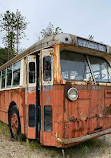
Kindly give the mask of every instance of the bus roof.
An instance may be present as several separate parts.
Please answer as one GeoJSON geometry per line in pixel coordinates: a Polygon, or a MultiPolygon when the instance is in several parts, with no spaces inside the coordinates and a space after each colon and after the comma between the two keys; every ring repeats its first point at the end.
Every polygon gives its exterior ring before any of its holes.
{"type": "Polygon", "coordinates": [[[62,44],[75,46],[82,47],[95,50],[106,54],[111,54],[111,47],[107,45],[101,43],[88,39],[80,37],[79,37],[75,35],[65,33],[61,33],[59,34],[53,35],[46,38],[44,38],[33,45],[27,49],[10,60],[4,64],[0,67],[0,71],[4,69],[14,63],[18,61],[24,57],[30,54],[34,54],[33,53],[41,50],[47,48],[51,47],[57,44],[62,44]]]}

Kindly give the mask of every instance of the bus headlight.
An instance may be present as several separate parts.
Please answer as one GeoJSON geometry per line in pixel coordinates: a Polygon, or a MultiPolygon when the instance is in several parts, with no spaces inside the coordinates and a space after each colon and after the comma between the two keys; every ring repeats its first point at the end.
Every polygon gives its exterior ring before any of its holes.
{"type": "Polygon", "coordinates": [[[67,93],[68,98],[72,101],[76,100],[78,97],[78,93],[77,89],[72,87],[72,88],[69,89],[67,93]]]}

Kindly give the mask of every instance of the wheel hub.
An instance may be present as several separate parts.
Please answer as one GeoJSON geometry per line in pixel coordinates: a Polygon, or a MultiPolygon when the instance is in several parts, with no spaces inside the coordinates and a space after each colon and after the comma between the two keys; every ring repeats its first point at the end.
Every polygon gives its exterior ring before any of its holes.
{"type": "Polygon", "coordinates": [[[11,128],[13,133],[16,134],[17,134],[18,130],[18,118],[16,113],[13,113],[11,119],[11,128]]]}

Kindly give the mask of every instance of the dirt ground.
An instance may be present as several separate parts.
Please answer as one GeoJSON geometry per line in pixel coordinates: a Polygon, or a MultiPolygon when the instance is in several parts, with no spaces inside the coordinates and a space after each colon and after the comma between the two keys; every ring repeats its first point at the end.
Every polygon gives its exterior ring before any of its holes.
{"type": "MultiPolygon", "coordinates": [[[[45,158],[43,157],[48,158],[111,158],[111,134],[109,135],[103,136],[98,139],[88,141],[84,143],[82,143],[73,147],[72,147],[65,149],[58,149],[54,147],[45,147],[40,145],[40,144],[33,140],[34,141],[21,141],[11,140],[8,135],[9,134],[5,134],[5,130],[4,133],[3,130],[0,125],[0,158],[45,158]],[[64,157],[63,155],[64,152],[64,157]]],[[[7,130],[8,130],[8,126],[4,129],[7,130]]]]}

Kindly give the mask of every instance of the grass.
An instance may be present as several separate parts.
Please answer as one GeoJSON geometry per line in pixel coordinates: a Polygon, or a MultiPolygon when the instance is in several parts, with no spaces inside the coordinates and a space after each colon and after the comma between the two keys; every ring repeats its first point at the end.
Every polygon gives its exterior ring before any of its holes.
{"type": "MultiPolygon", "coordinates": [[[[90,155],[94,153],[98,152],[102,154],[105,153],[107,148],[109,148],[109,143],[106,142],[106,141],[99,139],[92,139],[94,140],[87,141],[78,145],[65,149],[64,148],[65,155],[70,155],[70,157],[79,158],[77,157],[82,157],[84,158],[89,156],[87,155],[90,155]]],[[[109,151],[110,153],[110,148],[109,151]]]]}
{"type": "Polygon", "coordinates": [[[4,124],[5,123],[0,122],[0,136],[2,134],[9,137],[10,133],[8,125],[4,124]]]}
{"type": "MultiPolygon", "coordinates": [[[[20,141],[21,144],[27,147],[28,157],[29,157],[31,151],[37,150],[39,152],[43,152],[45,156],[48,156],[52,158],[77,158],[79,157],[84,158],[88,158],[88,156],[92,154],[92,155],[97,153],[101,154],[105,154],[107,149],[109,155],[110,153],[111,155],[111,144],[110,144],[104,139],[94,139],[89,141],[88,141],[75,146],[64,149],[53,147],[42,146],[42,145],[35,140],[26,140],[26,142],[20,141]]],[[[5,137],[9,137],[10,134],[8,125],[4,124],[5,123],[0,122],[0,136],[4,135],[5,137]]],[[[4,148],[4,146],[1,147],[4,148]]]]}

